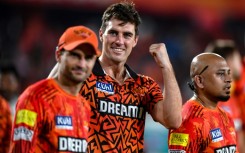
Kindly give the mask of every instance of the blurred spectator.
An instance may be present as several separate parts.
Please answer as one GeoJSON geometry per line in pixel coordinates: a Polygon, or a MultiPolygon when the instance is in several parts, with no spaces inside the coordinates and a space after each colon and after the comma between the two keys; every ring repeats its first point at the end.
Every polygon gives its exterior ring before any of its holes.
{"type": "MultiPolygon", "coordinates": [[[[241,109],[242,122],[243,124],[242,129],[244,137],[244,140],[243,138],[244,142],[245,140],[244,141],[245,137],[245,55],[243,55],[243,65],[241,77],[239,81],[237,81],[236,85],[236,89],[237,89],[235,93],[238,97],[239,99],[239,106],[241,109]]],[[[245,151],[243,150],[244,151],[239,153],[244,153],[245,151]]],[[[245,143],[243,144],[244,146],[245,144],[245,143]]]]}
{"type": "Polygon", "coordinates": [[[234,41],[229,39],[218,39],[214,41],[210,43],[209,43],[205,51],[205,52],[209,52],[216,53],[224,57],[231,70],[231,74],[233,82],[232,81],[231,91],[231,95],[230,99],[226,102],[219,102],[218,106],[220,106],[226,111],[230,114],[233,119],[235,126],[237,134],[238,148],[240,153],[244,153],[245,151],[245,137],[242,131],[242,110],[240,106],[239,98],[239,94],[242,92],[238,92],[238,88],[240,77],[241,79],[242,65],[242,61],[240,52],[236,45],[234,41]]]}
{"type": "Polygon", "coordinates": [[[11,134],[10,136],[12,123],[10,108],[6,100],[1,96],[0,97],[0,129],[0,153],[7,153],[9,149],[11,134]]]}
{"type": "Polygon", "coordinates": [[[19,93],[20,85],[20,81],[19,74],[17,70],[13,64],[1,64],[0,69],[0,93],[9,103],[11,109],[12,117],[14,116],[15,108],[15,107],[19,93]]]}

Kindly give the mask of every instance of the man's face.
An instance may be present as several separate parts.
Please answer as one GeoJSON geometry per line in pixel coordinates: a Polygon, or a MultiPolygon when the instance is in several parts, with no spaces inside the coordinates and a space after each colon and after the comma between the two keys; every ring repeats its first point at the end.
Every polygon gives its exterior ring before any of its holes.
{"type": "Polygon", "coordinates": [[[100,39],[102,42],[102,56],[104,56],[109,59],[119,63],[120,62],[126,62],[127,59],[131,52],[133,48],[137,43],[138,37],[135,33],[135,25],[131,23],[127,22],[128,23],[123,22],[123,21],[112,18],[109,22],[108,20],[107,26],[104,32],[103,33],[100,29],[100,39]]]}
{"type": "Polygon", "coordinates": [[[0,94],[4,96],[7,99],[12,98],[10,97],[17,93],[19,88],[19,84],[18,80],[15,75],[14,73],[10,72],[6,73],[4,73],[0,74],[0,94]]]}
{"type": "Polygon", "coordinates": [[[71,51],[64,51],[64,52],[60,57],[58,61],[60,62],[60,73],[59,73],[61,77],[64,76],[63,78],[64,78],[76,83],[80,83],[84,81],[88,78],[91,73],[96,60],[96,58],[95,54],[91,54],[91,52],[86,51],[87,48],[80,49],[78,48],[71,51]]]}
{"type": "Polygon", "coordinates": [[[211,99],[219,101],[226,101],[228,100],[230,96],[231,78],[230,69],[227,64],[225,60],[215,60],[213,61],[212,61],[207,69],[202,75],[203,78],[204,94],[211,99]]]}

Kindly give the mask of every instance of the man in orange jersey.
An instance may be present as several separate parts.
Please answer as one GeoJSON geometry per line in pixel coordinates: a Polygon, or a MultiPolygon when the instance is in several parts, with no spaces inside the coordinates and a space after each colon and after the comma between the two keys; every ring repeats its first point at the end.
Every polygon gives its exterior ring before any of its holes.
{"type": "Polygon", "coordinates": [[[3,153],[8,153],[9,149],[10,141],[10,136],[12,124],[11,114],[10,107],[7,101],[1,96],[0,97],[0,152],[3,153]]]}
{"type": "Polygon", "coordinates": [[[237,152],[235,127],[232,119],[229,114],[217,105],[219,101],[227,101],[230,97],[231,78],[230,69],[227,64],[224,58],[217,54],[211,53],[203,53],[196,56],[192,61],[190,69],[190,74],[192,81],[189,85],[194,92],[194,96],[189,100],[185,103],[182,109],[182,125],[177,129],[171,129],[169,132],[169,153],[199,153],[203,152],[208,153],[233,153],[237,152]]]}
{"type": "Polygon", "coordinates": [[[92,75],[86,81],[81,90],[81,94],[90,102],[92,112],[91,117],[88,144],[88,153],[110,152],[117,153],[138,153],[143,152],[144,144],[144,138],[145,116],[147,111],[153,118],[153,119],[168,128],[177,128],[181,123],[181,112],[182,99],[172,66],[168,56],[166,48],[163,43],[157,44],[152,44],[149,48],[149,52],[153,56],[159,67],[159,74],[163,75],[164,87],[163,92],[157,83],[150,77],[138,74],[131,69],[126,63],[128,58],[139,40],[139,31],[138,27],[141,21],[138,13],[135,9],[133,3],[127,2],[121,2],[109,6],[105,11],[102,18],[102,24],[99,32],[99,36],[102,43],[102,53],[96,62],[92,75]]]}
{"type": "Polygon", "coordinates": [[[56,52],[56,59],[60,66],[59,66],[56,77],[49,79],[42,80],[28,87],[21,95],[18,100],[16,108],[16,112],[11,139],[10,151],[16,153],[29,153],[33,152],[38,153],[43,153],[74,152],[85,153],[87,148],[87,140],[90,115],[90,108],[89,104],[79,93],[80,90],[83,83],[91,73],[96,57],[99,53],[98,46],[98,40],[96,34],[89,28],[82,26],[75,26],[69,28],[64,32],[59,41],[56,52]]]}
{"type": "Polygon", "coordinates": [[[153,44],[149,47],[149,51],[160,68],[158,73],[163,76],[164,86],[163,92],[157,83],[150,77],[136,73],[126,64],[127,60],[138,41],[139,37],[139,27],[141,20],[139,15],[135,8],[133,3],[129,2],[121,2],[110,5],[105,11],[102,18],[102,24],[99,32],[99,36],[102,43],[102,53],[96,62],[91,76],[85,82],[81,89],[81,94],[90,102],[91,110],[91,115],[88,142],[88,153],[136,153],[143,152],[144,144],[144,138],[145,117],[147,112],[152,116],[154,120],[162,124],[167,128],[176,128],[180,126],[181,122],[181,112],[182,100],[179,88],[175,77],[173,68],[168,56],[166,48],[163,43],[157,44],[153,44]]]}
{"type": "Polygon", "coordinates": [[[242,111],[244,111],[242,105],[239,98],[242,93],[241,88],[242,83],[241,85],[242,65],[242,60],[241,55],[238,48],[233,40],[229,39],[218,39],[209,43],[207,47],[206,48],[205,52],[209,52],[218,54],[222,56],[227,62],[227,63],[231,70],[231,76],[233,81],[231,85],[231,94],[230,98],[227,102],[223,103],[222,102],[218,104],[218,105],[230,114],[234,122],[236,131],[237,133],[237,145],[240,153],[245,153],[245,136],[242,129],[242,111]]]}

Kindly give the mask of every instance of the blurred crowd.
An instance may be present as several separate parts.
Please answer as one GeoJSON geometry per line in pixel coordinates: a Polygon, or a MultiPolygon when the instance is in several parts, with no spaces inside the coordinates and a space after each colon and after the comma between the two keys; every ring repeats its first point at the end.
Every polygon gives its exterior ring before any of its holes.
{"type": "MultiPolygon", "coordinates": [[[[0,85],[0,93],[10,104],[10,110],[14,113],[16,99],[21,92],[29,85],[43,78],[46,78],[56,62],[54,56],[58,38],[62,31],[69,26],[78,25],[85,25],[98,32],[102,14],[102,11],[93,9],[89,10],[56,7],[52,6],[46,7],[40,7],[32,5],[13,5],[4,3],[0,5],[1,18],[0,16],[0,59],[1,73],[0,77],[3,81],[0,85]]],[[[240,52],[243,58],[245,55],[244,43],[245,23],[245,17],[235,16],[228,16],[221,18],[211,18],[212,14],[193,14],[193,16],[164,14],[154,15],[143,11],[139,11],[142,17],[143,23],[140,28],[140,39],[129,58],[128,63],[136,72],[150,76],[154,79],[161,85],[163,85],[162,77],[159,74],[159,69],[149,53],[149,45],[156,42],[164,42],[166,46],[175,71],[176,77],[179,84],[184,102],[190,97],[192,93],[188,88],[187,81],[190,81],[189,72],[191,59],[196,55],[204,51],[208,43],[218,38],[231,39],[235,41],[240,52]]]]}

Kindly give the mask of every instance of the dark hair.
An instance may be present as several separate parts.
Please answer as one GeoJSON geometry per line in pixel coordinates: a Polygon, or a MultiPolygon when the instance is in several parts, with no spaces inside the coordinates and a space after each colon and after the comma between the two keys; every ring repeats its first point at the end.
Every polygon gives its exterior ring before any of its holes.
{"type": "Polygon", "coordinates": [[[18,81],[20,78],[19,74],[16,68],[13,64],[1,64],[0,67],[0,74],[10,74],[10,73],[14,74],[18,81]]]}
{"type": "Polygon", "coordinates": [[[141,22],[141,19],[138,13],[135,8],[135,6],[133,2],[129,2],[126,1],[122,2],[110,5],[105,11],[102,17],[102,23],[101,28],[103,32],[105,31],[107,24],[107,22],[113,18],[126,22],[129,22],[135,25],[135,31],[136,35],[139,35],[139,26],[141,22]]]}
{"type": "Polygon", "coordinates": [[[217,40],[216,40],[210,43],[207,47],[205,51],[205,52],[209,52],[218,54],[224,58],[225,58],[225,59],[231,55],[235,52],[239,52],[239,50],[234,41],[229,39],[219,39],[217,40]]]}

